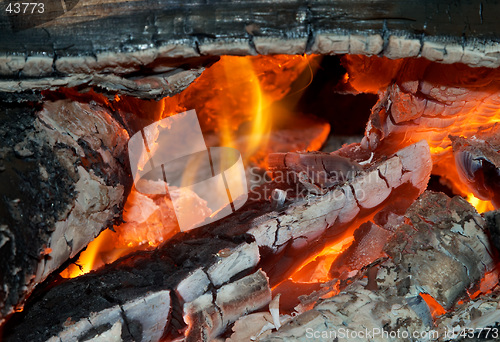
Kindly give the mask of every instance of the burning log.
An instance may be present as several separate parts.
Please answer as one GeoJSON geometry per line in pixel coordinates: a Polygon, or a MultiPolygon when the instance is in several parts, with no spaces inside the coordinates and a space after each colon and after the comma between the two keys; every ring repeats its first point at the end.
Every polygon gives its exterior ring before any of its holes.
{"type": "Polygon", "coordinates": [[[176,336],[184,330],[182,307],[184,306],[186,321],[195,323],[202,319],[208,325],[191,325],[187,336],[196,336],[196,332],[212,335],[223,330],[240,315],[259,308],[270,300],[270,291],[266,277],[262,270],[246,276],[259,262],[259,251],[256,242],[246,242],[244,236],[236,236],[231,239],[220,239],[213,236],[183,240],[183,236],[175,236],[163,248],[150,252],[141,252],[122,259],[95,272],[65,281],[50,289],[31,307],[21,314],[26,317],[5,336],[6,341],[68,341],[75,338],[80,339],[115,333],[117,340],[158,341],[164,335],[172,334],[176,336]],[[231,299],[227,293],[240,293],[231,299]],[[142,310],[146,312],[155,311],[149,318],[142,310]],[[241,303],[234,303],[235,298],[241,299],[241,303]],[[207,321],[218,319],[213,325],[207,321]],[[232,281],[237,274],[240,278],[232,281]]]}
{"type": "Polygon", "coordinates": [[[498,171],[492,159],[496,154],[495,143],[479,147],[480,141],[497,140],[498,128],[493,128],[500,117],[498,92],[500,88],[500,75],[497,69],[482,68],[477,69],[458,64],[440,65],[422,59],[391,61],[386,59],[368,58],[361,56],[348,56],[343,60],[349,72],[351,86],[358,90],[379,93],[379,101],[373,109],[362,143],[363,148],[384,153],[391,153],[405,145],[424,139],[428,141],[433,157],[434,166],[433,173],[442,177],[455,193],[465,196],[470,194],[471,190],[483,199],[493,199],[498,180],[498,171]],[[452,136],[464,136],[467,142],[459,138],[454,138],[456,151],[454,156],[452,146],[452,136]],[[390,75],[379,76],[382,66],[391,70],[390,75]],[[472,138],[478,131],[482,131],[481,138],[472,138]],[[483,156],[489,148],[488,157],[483,156]],[[467,143],[470,147],[459,147],[467,143]],[[483,175],[490,179],[482,180],[483,175]],[[357,70],[365,70],[362,74],[357,70]],[[456,160],[459,170],[455,165],[456,160]]]}
{"type": "Polygon", "coordinates": [[[460,178],[477,197],[484,200],[491,200],[497,209],[500,205],[500,125],[496,124],[489,129],[481,130],[471,138],[457,137],[451,137],[455,160],[460,178]]]}
{"type": "MultiPolygon", "coordinates": [[[[124,75],[126,80],[139,70],[155,70],[156,64],[170,60],[170,66],[181,57],[185,58],[212,55],[301,54],[308,52],[319,54],[347,54],[383,55],[390,58],[421,57],[445,63],[461,63],[477,66],[498,67],[500,62],[496,55],[500,48],[495,41],[488,39],[497,27],[496,18],[487,14],[499,12],[498,4],[475,1],[457,3],[452,9],[432,3],[427,6],[404,2],[392,3],[388,7],[384,3],[364,1],[354,8],[351,2],[339,0],[334,2],[316,3],[308,7],[293,1],[283,1],[279,5],[269,1],[232,3],[216,1],[209,5],[188,1],[189,11],[169,0],[135,3],[113,1],[104,3],[82,2],[72,8],[53,5],[42,15],[10,16],[3,6],[2,11],[6,16],[0,25],[0,30],[5,33],[0,38],[1,54],[0,73],[11,78],[0,82],[0,89],[15,91],[36,88],[48,89],[58,82],[57,75],[65,76],[62,82],[67,82],[75,75],[81,79],[71,80],[75,84],[87,83],[89,78],[82,80],[83,75],[107,74],[124,75]],[[14,83],[18,74],[23,82],[14,83]],[[467,13],[479,13],[472,19],[467,13]]],[[[110,80],[93,80],[105,84],[110,80]]]]}
{"type": "Polygon", "coordinates": [[[0,282],[2,286],[0,293],[0,324],[15,310],[21,310],[24,301],[36,285],[46,279],[49,274],[78,253],[106,227],[119,217],[128,185],[126,166],[122,164],[128,138],[128,134],[107,109],[98,105],[64,101],[46,102],[40,111],[28,105],[5,105],[0,113],[1,127],[0,132],[0,166],[3,179],[0,191],[0,282]]]}
{"type": "MultiPolygon", "coordinates": [[[[485,273],[493,269],[494,263],[485,230],[485,222],[472,206],[460,197],[450,198],[440,193],[425,192],[406,212],[407,223],[401,223],[385,246],[384,251],[390,258],[384,257],[372,263],[366,273],[366,277],[358,276],[350,283],[342,288],[340,294],[317,302],[312,309],[303,312],[276,332],[260,340],[265,341],[302,340],[313,335],[333,339],[337,337],[341,341],[347,341],[356,334],[371,332],[373,341],[387,340],[387,335],[404,342],[415,332],[425,333],[433,330],[433,316],[441,312],[432,310],[452,309],[460,298],[466,297],[466,290],[470,289],[482,278],[485,273]],[[425,304],[429,299],[429,294],[438,304],[436,309],[425,304]],[[348,329],[352,335],[344,335],[348,329]],[[344,337],[339,335],[343,331],[344,337]]],[[[305,298],[302,308],[307,308],[311,299],[305,298]]],[[[489,324],[496,323],[496,318],[491,321],[486,320],[489,324]]],[[[312,302],[319,298],[312,294],[312,302]]]]}
{"type": "MultiPolygon", "coordinates": [[[[383,206],[395,201],[399,194],[404,193],[409,198],[415,198],[425,190],[431,169],[431,163],[428,145],[423,141],[402,150],[386,160],[374,160],[353,179],[324,192],[318,186],[314,187],[312,193],[309,186],[285,192],[292,198],[299,193],[299,199],[292,202],[287,201],[280,211],[268,213],[250,221],[251,225],[246,231],[254,236],[259,246],[265,247],[270,253],[281,256],[278,264],[273,257],[266,258],[263,268],[270,278],[271,286],[275,285],[277,281],[285,278],[290,274],[292,265],[300,263],[315,250],[324,244],[323,238],[342,235],[355,221],[359,222],[380,210],[383,206]]],[[[227,226],[221,223],[221,234],[227,226]]],[[[358,145],[353,144],[350,148],[356,150],[358,145]]],[[[287,188],[287,184],[278,184],[278,186],[287,188]]],[[[309,185],[314,184],[303,182],[309,185]]]]}
{"type": "MultiPolygon", "coordinates": [[[[165,334],[175,335],[185,328],[181,315],[181,305],[188,303],[185,307],[187,321],[202,322],[197,329],[190,327],[187,335],[196,338],[203,336],[214,337],[242,314],[262,306],[269,298],[265,285],[268,276],[271,285],[289,274],[293,265],[299,263],[329,236],[341,234],[356,221],[368,217],[388,203],[397,201],[402,192],[409,198],[424,192],[431,169],[430,153],[426,142],[420,142],[404,149],[387,159],[373,160],[349,182],[339,185],[322,195],[311,195],[288,198],[279,211],[271,211],[267,197],[254,198],[235,214],[195,230],[177,234],[163,246],[152,252],[141,252],[124,258],[95,272],[63,282],[35,300],[22,314],[21,322],[10,327],[6,337],[7,341],[21,341],[27,338],[33,341],[45,341],[54,336],[64,337],[72,334],[64,324],[70,316],[74,321],[88,318],[119,305],[135,302],[146,295],[170,290],[172,311],[169,328],[164,325],[165,334]],[[242,293],[241,307],[232,308],[231,302],[224,299],[224,293],[247,281],[256,283],[249,294],[242,293]],[[257,273],[248,279],[242,278],[256,267],[261,267],[264,273],[257,273]],[[361,187],[366,185],[369,192],[366,197],[359,196],[361,187]],[[302,255],[292,261],[290,255],[302,255]],[[210,291],[215,288],[215,299],[210,291]],[[32,332],[28,337],[26,331],[32,332]]],[[[120,323],[109,318],[105,330],[117,329],[120,323]]],[[[150,335],[135,336],[135,340],[150,339],[150,335]]],[[[264,186],[260,194],[266,194],[264,186]]]]}

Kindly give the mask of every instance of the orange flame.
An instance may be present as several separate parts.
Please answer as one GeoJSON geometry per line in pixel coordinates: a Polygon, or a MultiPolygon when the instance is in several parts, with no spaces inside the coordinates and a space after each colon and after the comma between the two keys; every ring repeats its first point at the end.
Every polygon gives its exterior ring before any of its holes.
{"type": "Polygon", "coordinates": [[[485,212],[494,210],[494,208],[491,202],[487,201],[481,200],[476,197],[471,193],[469,193],[466,198],[468,202],[474,206],[479,213],[483,213],[485,212]]]}
{"type": "Polygon", "coordinates": [[[295,282],[306,283],[322,283],[331,280],[331,276],[329,274],[331,266],[337,257],[351,245],[354,240],[354,236],[351,235],[343,238],[342,240],[336,242],[332,245],[327,246],[319,253],[310,257],[300,265],[294,273],[290,277],[291,280],[295,282]]]}
{"type": "MultiPolygon", "coordinates": [[[[308,67],[311,56],[300,56],[279,55],[275,56],[250,56],[244,57],[222,56],[219,61],[209,68],[184,91],[172,97],[162,99],[157,103],[142,103],[146,107],[155,111],[153,118],[157,120],[191,109],[196,109],[207,146],[228,146],[236,148],[241,152],[244,162],[261,163],[264,158],[255,159],[256,155],[265,155],[269,154],[267,143],[272,131],[273,124],[278,122],[279,115],[272,108],[272,104],[281,99],[290,91],[292,82],[308,67]]],[[[75,265],[71,265],[60,274],[64,277],[75,277],[97,268],[135,250],[153,248],[164,242],[179,231],[171,200],[166,196],[150,196],[142,194],[133,188],[127,199],[124,209],[124,224],[115,227],[116,233],[107,230],[101,233],[81,254],[75,265]]],[[[194,203],[193,212],[204,212],[203,203],[180,189],[180,194],[185,203],[194,203]]],[[[132,110],[141,103],[134,99],[116,96],[115,105],[132,110]]],[[[298,149],[319,148],[328,135],[329,128],[321,131],[316,140],[298,149]]],[[[151,155],[161,146],[153,142],[149,148],[151,155]]],[[[148,154],[144,153],[143,157],[139,162],[141,168],[148,160],[148,154]]],[[[156,141],[155,136],[148,137],[148,141],[156,141]]],[[[189,178],[191,174],[185,173],[183,180],[189,178]]]]}
{"type": "Polygon", "coordinates": [[[420,295],[424,300],[428,306],[430,310],[432,316],[435,320],[438,316],[440,316],[446,313],[446,310],[430,295],[426,293],[420,293],[420,295]]]}

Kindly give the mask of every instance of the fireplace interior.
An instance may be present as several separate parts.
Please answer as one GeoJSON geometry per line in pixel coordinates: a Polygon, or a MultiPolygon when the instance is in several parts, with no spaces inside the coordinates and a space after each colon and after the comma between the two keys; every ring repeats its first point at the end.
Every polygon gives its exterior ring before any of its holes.
{"type": "Polygon", "coordinates": [[[33,16],[33,25],[22,22],[23,16],[4,15],[0,24],[12,37],[0,37],[0,312],[0,341],[405,341],[498,340],[500,327],[498,250],[500,243],[500,48],[494,32],[498,5],[460,2],[443,6],[426,2],[426,8],[406,3],[360,2],[353,7],[343,1],[308,3],[286,1],[279,5],[265,1],[182,5],[169,1],[99,2],[81,1],[61,9],[50,6],[51,17],[33,16]],[[477,18],[464,14],[474,8],[477,18]]]}

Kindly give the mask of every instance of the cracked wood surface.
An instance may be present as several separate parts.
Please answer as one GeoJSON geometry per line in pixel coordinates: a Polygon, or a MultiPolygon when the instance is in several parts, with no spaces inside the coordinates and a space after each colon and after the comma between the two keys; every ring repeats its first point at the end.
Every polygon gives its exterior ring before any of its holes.
{"type": "Polygon", "coordinates": [[[219,332],[241,315],[259,308],[270,300],[270,291],[267,278],[261,270],[252,273],[259,261],[258,245],[248,237],[240,235],[221,239],[213,236],[185,239],[177,235],[162,248],[147,252],[140,252],[126,257],[97,271],[62,282],[40,296],[32,308],[25,310],[19,326],[7,329],[5,341],[70,341],[87,337],[97,337],[98,333],[117,334],[118,341],[157,341],[163,336],[178,336],[183,333],[186,327],[183,320],[183,306],[192,319],[198,317],[203,320],[212,318],[217,321],[217,326],[211,325],[215,332],[219,332]],[[154,317],[127,311],[129,307],[139,310],[141,306],[149,307],[148,297],[160,297],[162,301],[154,299],[154,303],[160,312],[154,317]],[[247,291],[240,292],[241,306],[234,304],[228,293],[232,293],[243,284],[247,291]],[[136,315],[135,320],[130,319],[132,314],[136,315]],[[123,310],[124,315],[116,315],[123,310]],[[122,329],[116,328],[117,323],[122,329]],[[237,275],[237,280],[231,280],[237,275]]]}
{"type": "MultiPolygon", "coordinates": [[[[13,19],[5,15],[4,7],[9,3],[3,2],[0,18],[0,73],[4,77],[0,82],[0,89],[7,91],[19,91],[33,87],[48,89],[60,83],[73,85],[92,83],[102,85],[110,82],[91,75],[120,74],[121,80],[113,88],[136,86],[130,78],[139,71],[157,73],[159,69],[179,66],[178,59],[199,56],[314,53],[323,54],[358,54],[386,56],[390,58],[421,57],[444,63],[463,63],[473,66],[498,67],[500,63],[500,45],[497,38],[497,18],[500,13],[500,3],[476,1],[415,2],[401,1],[394,2],[361,0],[354,3],[343,0],[309,2],[288,0],[276,3],[269,0],[232,2],[215,1],[205,4],[192,0],[187,2],[170,0],[123,1],[109,0],[105,1],[81,0],[64,14],[62,9],[53,8],[44,21],[40,16],[38,26],[30,27],[26,16],[13,19]]],[[[196,68],[189,70],[184,68],[185,72],[195,72],[196,68]]]]}
{"type": "Polygon", "coordinates": [[[98,105],[61,100],[54,102],[46,101],[42,109],[29,105],[6,105],[0,113],[2,142],[0,149],[0,164],[3,180],[0,187],[0,284],[0,323],[17,308],[22,308],[24,301],[38,283],[46,279],[48,275],[78,253],[106,227],[119,217],[129,183],[122,157],[126,150],[128,134],[106,109],[98,105]]]}
{"type": "MultiPolygon", "coordinates": [[[[499,319],[492,301],[496,294],[468,302],[466,290],[473,290],[485,274],[493,269],[495,265],[485,229],[486,223],[470,204],[460,197],[450,198],[443,194],[426,191],[406,212],[405,217],[387,240],[383,249],[385,254],[373,263],[369,260],[362,272],[343,285],[338,294],[330,298],[320,299],[322,294],[312,294],[302,299],[304,305],[298,309],[303,311],[278,330],[261,337],[259,341],[310,341],[310,332],[318,332],[319,336],[329,336],[330,331],[339,332],[341,328],[353,331],[378,330],[398,333],[393,341],[407,341],[413,339],[404,337],[405,332],[412,337],[414,332],[425,332],[433,329],[441,331],[439,341],[448,340],[443,333],[444,328],[455,329],[459,326],[482,328],[494,325],[499,319]],[[428,293],[451,314],[439,318],[435,327],[430,311],[420,293],[428,293]],[[466,302],[456,308],[457,316],[453,315],[453,308],[461,297],[466,302]],[[307,309],[312,302],[313,308],[307,309]]],[[[373,237],[367,234],[361,237],[357,247],[372,248],[369,240],[373,237]]],[[[380,335],[370,337],[370,341],[384,341],[388,339],[380,335]]],[[[344,336],[338,338],[338,342],[353,340],[344,336]]],[[[357,252],[371,253],[371,249],[357,252]]],[[[389,224],[386,231],[394,229],[389,224]]]]}
{"type": "MultiPolygon", "coordinates": [[[[355,177],[347,183],[338,185],[322,195],[310,193],[297,198],[288,198],[279,211],[272,211],[266,196],[251,200],[235,214],[195,230],[175,235],[156,251],[133,254],[90,274],[66,281],[48,290],[46,294],[38,296],[7,330],[6,341],[20,341],[28,338],[33,341],[45,341],[53,336],[61,336],[65,330],[64,322],[70,317],[77,320],[110,308],[119,303],[123,304],[143,296],[146,292],[171,291],[173,305],[170,327],[165,327],[165,334],[172,336],[185,329],[181,307],[184,303],[194,302],[209,293],[200,305],[208,310],[200,319],[217,319],[216,308],[209,309],[208,297],[213,298],[211,291],[241,278],[257,267],[262,268],[271,286],[288,274],[301,260],[298,255],[304,258],[314,252],[314,248],[325,243],[328,237],[341,234],[358,219],[369,217],[391,202],[397,201],[402,191],[409,198],[415,198],[425,190],[432,166],[427,142],[423,141],[405,148],[389,158],[376,157],[355,177]],[[361,187],[374,190],[365,197],[359,197],[361,187]],[[25,331],[33,331],[28,337],[25,331]],[[19,326],[15,323],[20,318],[19,326]]],[[[213,337],[228,325],[223,323],[215,328],[198,331],[198,335],[213,337]]],[[[249,311],[245,306],[240,310],[230,314],[232,322],[239,317],[237,313],[249,311]]],[[[358,150],[360,145],[352,144],[345,149],[358,150]]],[[[116,322],[110,322],[110,330],[116,322]]],[[[365,157],[358,153],[357,158],[365,157]]]]}

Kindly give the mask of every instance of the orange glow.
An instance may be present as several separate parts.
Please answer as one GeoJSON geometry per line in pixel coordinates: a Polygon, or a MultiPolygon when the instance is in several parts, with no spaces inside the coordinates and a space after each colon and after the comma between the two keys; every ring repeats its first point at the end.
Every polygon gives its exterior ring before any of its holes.
{"type": "MultiPolygon", "coordinates": [[[[152,118],[156,121],[166,117],[192,109],[196,110],[207,146],[227,146],[237,148],[241,153],[245,164],[265,166],[265,158],[269,153],[296,150],[318,150],[329,135],[329,124],[300,116],[290,121],[291,113],[285,108],[276,107],[275,103],[289,93],[293,82],[309,65],[312,56],[284,55],[275,56],[250,56],[244,57],[224,56],[209,68],[184,91],[171,97],[164,98],[156,103],[143,103],[150,110],[155,112],[142,117],[152,118]],[[288,138],[286,130],[292,121],[298,126],[292,128],[299,132],[300,142],[288,141],[281,136],[288,138]],[[315,127],[310,139],[304,137],[303,126],[315,127]],[[268,145],[270,137],[274,137],[273,143],[268,145]]],[[[180,231],[176,218],[172,202],[168,196],[142,194],[133,187],[124,206],[123,218],[125,223],[115,227],[116,233],[109,230],[102,232],[81,254],[79,260],[61,273],[62,277],[74,277],[84,274],[131,252],[141,249],[150,249],[158,246],[180,231]]],[[[181,187],[176,195],[180,197],[180,202],[193,207],[193,219],[202,218],[212,214],[198,197],[181,187]]],[[[139,168],[147,163],[150,156],[160,147],[155,141],[159,130],[149,130],[153,136],[147,137],[147,141],[153,141],[139,160],[139,168]]],[[[135,108],[142,103],[123,97],[115,96],[115,105],[132,111],[136,109],[142,113],[142,108],[135,108]]],[[[188,181],[193,173],[184,173],[182,179],[188,181]]],[[[162,184],[150,184],[147,186],[166,186],[162,184]]]]}
{"type": "Polygon", "coordinates": [[[295,282],[306,283],[322,283],[331,280],[329,273],[332,264],[338,256],[350,246],[354,240],[354,236],[348,236],[340,241],[336,242],[332,245],[327,246],[319,253],[310,257],[300,265],[294,273],[290,277],[291,280],[295,282]]]}
{"type": "MultiPolygon", "coordinates": [[[[348,84],[357,91],[384,94],[388,90],[390,101],[386,106],[387,110],[380,110],[380,119],[384,132],[384,152],[390,154],[402,148],[424,139],[428,142],[433,158],[433,174],[440,176],[456,194],[465,197],[482,213],[494,207],[490,202],[481,201],[472,197],[471,191],[461,180],[456,169],[450,136],[470,138],[482,130],[487,130],[500,121],[500,103],[498,99],[500,74],[498,70],[485,68],[472,68],[459,64],[444,65],[430,62],[424,59],[404,59],[392,60],[385,58],[354,55],[346,55],[341,62],[349,73],[348,84]]],[[[368,124],[367,133],[372,129],[368,124]]],[[[383,103],[383,99],[378,103],[383,103]]]]}
{"type": "Polygon", "coordinates": [[[446,313],[446,311],[431,295],[424,293],[420,293],[420,295],[424,300],[428,306],[430,310],[432,316],[435,320],[438,316],[440,316],[446,313]]]}
{"type": "Polygon", "coordinates": [[[75,264],[70,264],[62,273],[61,271],[61,276],[65,278],[73,278],[82,275],[91,271],[92,270],[97,268],[103,264],[100,258],[99,252],[101,248],[106,241],[110,240],[112,232],[111,230],[105,230],[93,241],[89,243],[85,251],[82,252],[78,260],[75,264]]]}
{"type": "Polygon", "coordinates": [[[472,194],[469,194],[466,198],[468,202],[474,206],[479,213],[483,213],[489,211],[494,210],[494,208],[490,201],[484,201],[479,199],[472,194]]]}
{"type": "Polygon", "coordinates": [[[492,292],[493,288],[494,288],[498,285],[499,279],[499,275],[498,264],[497,267],[491,271],[485,274],[479,283],[479,287],[473,294],[469,293],[469,298],[474,299],[480,296],[481,295],[487,294],[492,292]]]}

